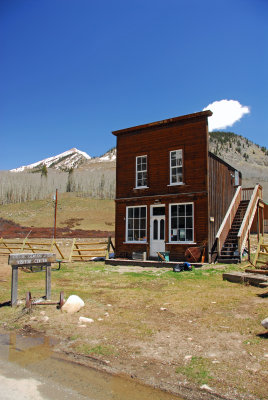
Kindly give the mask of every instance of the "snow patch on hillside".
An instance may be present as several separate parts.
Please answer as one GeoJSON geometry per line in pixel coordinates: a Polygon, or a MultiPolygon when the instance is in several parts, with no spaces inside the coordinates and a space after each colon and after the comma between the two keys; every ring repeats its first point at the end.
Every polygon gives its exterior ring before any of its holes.
{"type": "Polygon", "coordinates": [[[11,172],[21,172],[27,170],[34,169],[40,167],[41,169],[44,165],[48,168],[53,165],[56,169],[64,169],[73,168],[85,159],[90,161],[91,157],[88,154],[75,148],[74,148],[59,154],[28,165],[17,168],[11,170],[11,172]]]}

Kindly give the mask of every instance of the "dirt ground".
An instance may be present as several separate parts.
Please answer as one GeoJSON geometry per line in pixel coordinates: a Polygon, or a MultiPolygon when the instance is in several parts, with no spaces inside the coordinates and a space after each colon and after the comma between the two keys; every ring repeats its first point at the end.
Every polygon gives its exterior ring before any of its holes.
{"type": "Polygon", "coordinates": [[[222,272],[239,267],[235,266],[216,265],[214,269],[209,266],[189,272],[176,273],[166,268],[114,267],[106,266],[102,263],[82,263],[64,264],[60,271],[52,272],[52,294],[53,300],[59,301],[59,292],[63,290],[66,298],[71,294],[76,294],[84,300],[86,306],[75,314],[66,314],[52,306],[35,306],[29,314],[24,308],[26,291],[31,290],[33,297],[37,298],[44,293],[44,276],[42,272],[32,273],[19,271],[19,297],[22,302],[17,308],[3,307],[10,298],[10,281],[11,271],[6,259],[2,258],[0,266],[1,304],[1,326],[6,330],[18,330],[25,333],[35,331],[43,332],[47,335],[58,338],[57,351],[63,352],[71,359],[83,364],[114,373],[127,375],[144,383],[176,393],[185,399],[215,399],[258,400],[267,398],[268,360],[267,335],[259,322],[268,316],[267,297],[261,297],[265,290],[255,287],[235,284],[222,280],[222,272]],[[79,316],[94,319],[92,323],[79,323],[79,316]]]}
{"type": "MultiPolygon", "coordinates": [[[[28,234],[28,238],[53,238],[53,228],[43,227],[30,227],[22,226],[11,221],[0,218],[0,237],[9,238],[25,238],[28,234]]],[[[57,228],[56,234],[57,238],[101,238],[110,236],[114,236],[114,231],[89,230],[79,229],[71,229],[72,225],[70,222],[69,227],[67,223],[66,226],[62,228],[57,228]]]]}

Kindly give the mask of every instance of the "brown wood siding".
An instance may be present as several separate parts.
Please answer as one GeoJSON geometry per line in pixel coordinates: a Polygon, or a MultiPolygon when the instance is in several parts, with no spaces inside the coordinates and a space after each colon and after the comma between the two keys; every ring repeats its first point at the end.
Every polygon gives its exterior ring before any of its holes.
{"type": "Polygon", "coordinates": [[[116,203],[116,230],[115,235],[116,257],[131,258],[132,256],[132,252],[147,252],[147,256],[149,257],[150,235],[150,206],[156,204],[155,199],[160,199],[161,204],[165,204],[166,210],[166,227],[165,231],[166,251],[170,251],[170,260],[182,261],[185,260],[185,252],[188,247],[197,246],[201,246],[208,237],[208,197],[206,193],[198,195],[190,194],[175,196],[145,198],[141,199],[118,200],[116,203]],[[194,244],[169,244],[169,204],[182,203],[190,203],[194,203],[194,244]],[[126,233],[126,207],[129,206],[147,206],[147,243],[125,243],[126,233]]]}
{"type": "Polygon", "coordinates": [[[199,117],[194,120],[178,121],[174,124],[162,127],[150,127],[145,130],[136,131],[117,136],[117,178],[116,199],[145,196],[162,195],[169,193],[179,193],[177,194],[207,191],[207,143],[208,141],[206,117],[199,117]],[[184,174],[183,179],[184,185],[170,186],[170,151],[178,149],[183,149],[183,168],[184,174]],[[135,189],[136,169],[136,157],[140,155],[147,155],[148,165],[148,189],[135,189]]]}
{"type": "Polygon", "coordinates": [[[221,161],[216,157],[209,153],[209,218],[213,217],[215,222],[209,221],[209,249],[211,249],[215,241],[215,238],[219,228],[225,216],[229,206],[232,200],[236,190],[235,186],[234,169],[227,164],[221,161]]]}

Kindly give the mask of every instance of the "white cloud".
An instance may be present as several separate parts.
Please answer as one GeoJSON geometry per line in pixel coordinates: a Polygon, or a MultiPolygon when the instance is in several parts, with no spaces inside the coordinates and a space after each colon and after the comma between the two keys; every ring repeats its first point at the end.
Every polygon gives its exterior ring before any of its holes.
{"type": "Polygon", "coordinates": [[[240,120],[244,115],[250,113],[250,108],[246,106],[242,106],[238,101],[234,100],[229,100],[223,99],[225,100],[216,101],[210,104],[202,110],[211,110],[213,113],[212,117],[208,117],[209,131],[212,131],[218,129],[223,129],[229,126],[231,126],[236,122],[240,120]]]}

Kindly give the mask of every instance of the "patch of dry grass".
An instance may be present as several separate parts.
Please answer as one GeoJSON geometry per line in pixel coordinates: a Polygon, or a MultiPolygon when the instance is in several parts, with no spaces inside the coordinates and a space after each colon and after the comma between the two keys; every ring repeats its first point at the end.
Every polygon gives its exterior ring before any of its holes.
{"type": "MultiPolygon", "coordinates": [[[[79,197],[74,193],[58,193],[58,202],[57,223],[58,227],[63,227],[68,226],[75,229],[96,230],[106,230],[110,231],[114,229],[114,200],[103,200],[79,197]]],[[[54,222],[54,202],[50,199],[32,201],[21,203],[2,205],[0,211],[0,217],[4,219],[10,220],[23,226],[34,227],[52,227],[54,222]]]]}
{"type": "MultiPolygon", "coordinates": [[[[258,297],[263,290],[255,287],[235,284],[222,280],[222,272],[238,267],[228,266],[218,269],[196,269],[191,272],[175,273],[165,269],[152,269],[148,271],[138,267],[134,270],[106,266],[102,263],[76,263],[63,265],[61,270],[52,272],[52,295],[54,300],[58,300],[60,291],[64,290],[66,299],[70,294],[78,294],[86,303],[79,313],[72,315],[62,313],[54,307],[34,307],[31,314],[27,314],[16,320],[22,308],[12,309],[4,306],[1,311],[1,319],[11,328],[22,327],[27,324],[38,330],[41,326],[46,333],[62,338],[60,346],[65,349],[94,355],[107,360],[118,368],[131,373],[135,371],[136,375],[146,373],[175,383],[186,380],[194,385],[208,384],[221,394],[236,393],[237,399],[248,398],[245,394],[258,398],[265,398],[266,369],[267,339],[257,335],[263,331],[260,321],[267,316],[267,299],[258,297]],[[81,327],[78,321],[80,315],[94,319],[94,323],[81,327]],[[48,323],[42,320],[41,310],[45,310],[49,319],[48,323]]],[[[19,297],[24,298],[26,291],[30,289],[34,297],[44,294],[44,272],[28,274],[21,272],[19,278],[19,297]]],[[[10,282],[3,282],[3,290],[0,295],[0,302],[9,300],[10,282]]]]}

